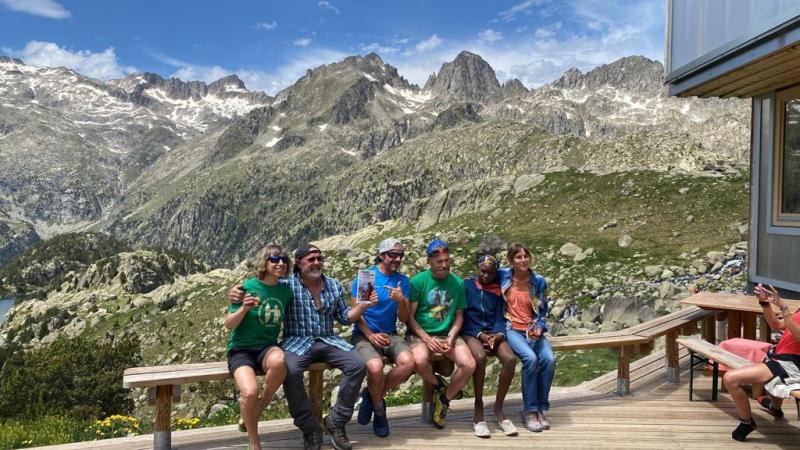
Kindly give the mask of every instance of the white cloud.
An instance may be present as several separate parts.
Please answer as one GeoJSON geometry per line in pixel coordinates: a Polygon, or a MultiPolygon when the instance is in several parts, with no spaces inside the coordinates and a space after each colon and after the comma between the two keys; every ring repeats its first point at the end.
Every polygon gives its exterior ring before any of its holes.
{"type": "Polygon", "coordinates": [[[498,17],[504,21],[508,22],[516,18],[518,14],[523,13],[530,14],[530,9],[542,2],[538,0],[526,0],[522,2],[515,5],[509,9],[498,13],[498,17]]]}
{"type": "Polygon", "coordinates": [[[415,47],[417,52],[426,52],[434,49],[440,46],[444,41],[436,35],[438,34],[434,34],[427,39],[420,41],[415,47]]]}
{"type": "Polygon", "coordinates": [[[489,28],[478,34],[480,40],[484,42],[493,42],[498,41],[503,39],[502,33],[489,28]]]}
{"type": "Polygon", "coordinates": [[[557,22],[553,24],[545,27],[537,28],[534,34],[536,38],[550,38],[555,36],[557,31],[562,27],[562,22],[557,22]]]}
{"type": "Polygon", "coordinates": [[[518,78],[528,87],[538,87],[556,80],[569,68],[576,67],[584,72],[626,56],[641,55],[658,60],[663,60],[663,3],[649,0],[608,0],[597,6],[591,0],[570,0],[560,4],[563,11],[559,13],[560,21],[540,28],[553,33],[545,38],[533,39],[534,32],[505,36],[501,42],[487,42],[476,37],[470,41],[457,41],[450,39],[428,52],[399,52],[386,58],[387,62],[397,67],[400,74],[420,86],[424,84],[430,74],[438,71],[442,63],[450,61],[463,49],[481,55],[494,68],[501,83],[512,78],[518,78]],[[591,20],[604,23],[601,31],[582,28],[574,28],[574,24],[586,24],[591,20]]]}
{"type": "Polygon", "coordinates": [[[367,53],[372,52],[378,53],[380,55],[391,55],[396,53],[400,50],[396,47],[384,46],[374,42],[369,44],[360,44],[360,48],[362,51],[367,53]]]}
{"type": "Polygon", "coordinates": [[[55,19],[63,19],[71,17],[71,13],[65,8],[54,0],[0,0],[0,3],[4,4],[8,9],[16,11],[28,13],[37,16],[55,19]]]}
{"type": "Polygon", "coordinates": [[[25,63],[37,66],[48,67],[55,67],[64,66],[84,75],[103,80],[122,77],[129,73],[137,71],[134,67],[120,65],[118,61],[113,47],[109,47],[101,52],[95,53],[88,50],[71,51],[50,42],[34,41],[29,41],[23,49],[17,50],[3,47],[3,51],[11,55],[22,59],[25,63]]]}
{"type": "Polygon", "coordinates": [[[318,6],[319,6],[324,9],[328,9],[334,11],[337,15],[341,13],[340,12],[338,8],[337,8],[328,1],[318,1],[318,6]]]}
{"type": "Polygon", "coordinates": [[[272,30],[276,28],[277,27],[277,23],[276,21],[273,21],[269,22],[261,22],[257,23],[254,27],[257,29],[272,30]]]}
{"type": "Polygon", "coordinates": [[[171,76],[187,81],[198,80],[209,83],[234,73],[243,81],[249,90],[260,90],[272,95],[293,84],[309,69],[343,59],[348,55],[336,51],[321,49],[307,51],[290,59],[290,62],[277,67],[273,70],[264,70],[240,68],[235,70],[215,65],[211,66],[199,65],[179,60],[163,54],[151,54],[154,58],[177,69],[171,76]]]}
{"type": "Polygon", "coordinates": [[[310,45],[313,39],[309,38],[300,38],[293,41],[293,45],[300,47],[306,47],[310,45]]]}

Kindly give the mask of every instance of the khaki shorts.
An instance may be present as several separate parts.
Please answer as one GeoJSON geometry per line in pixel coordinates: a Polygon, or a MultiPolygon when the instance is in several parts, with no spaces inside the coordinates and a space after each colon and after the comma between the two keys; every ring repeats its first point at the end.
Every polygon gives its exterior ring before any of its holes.
{"type": "Polygon", "coordinates": [[[390,343],[388,347],[375,347],[364,335],[353,335],[351,338],[352,345],[354,345],[357,352],[365,361],[376,358],[381,358],[385,357],[389,359],[391,363],[396,363],[397,356],[404,351],[410,352],[410,348],[401,336],[393,333],[390,337],[390,343]]]}
{"type": "MultiPolygon", "coordinates": [[[[410,334],[406,334],[406,341],[411,348],[417,345],[422,345],[427,347],[425,343],[417,336],[413,334],[409,333],[410,334]]],[[[461,338],[463,337],[457,336],[454,342],[454,347],[462,346],[466,346],[466,342],[461,338]]],[[[444,337],[443,335],[438,337],[444,337]]]]}

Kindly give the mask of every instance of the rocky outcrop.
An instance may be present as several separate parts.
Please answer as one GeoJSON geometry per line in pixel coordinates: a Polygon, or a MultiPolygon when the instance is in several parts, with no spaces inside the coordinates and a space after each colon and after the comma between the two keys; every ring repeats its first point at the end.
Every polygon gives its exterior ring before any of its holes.
{"type": "Polygon", "coordinates": [[[501,88],[492,67],[478,55],[467,51],[461,51],[452,62],[443,64],[438,73],[430,78],[425,86],[425,90],[431,90],[434,94],[442,96],[451,96],[476,101],[492,101],[498,99],[501,94],[501,88]]]}
{"type": "Polygon", "coordinates": [[[608,64],[602,65],[583,75],[579,69],[573,68],[564,73],[560,79],[552,83],[552,87],[571,89],[580,89],[597,90],[605,86],[610,86],[620,88],[630,92],[652,95],[656,96],[663,95],[664,68],[660,62],[651,60],[642,56],[629,56],[608,64]]]}

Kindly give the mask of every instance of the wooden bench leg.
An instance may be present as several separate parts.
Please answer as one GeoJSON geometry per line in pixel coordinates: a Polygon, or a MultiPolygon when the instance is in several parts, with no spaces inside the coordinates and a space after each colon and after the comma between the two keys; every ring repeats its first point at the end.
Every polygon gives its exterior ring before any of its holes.
{"type": "Polygon", "coordinates": [[[768,323],[764,317],[760,315],[759,320],[759,340],[766,342],[770,342],[771,338],[771,329],[768,323]]]}
{"type": "Polygon", "coordinates": [[[633,355],[633,346],[624,346],[619,348],[618,365],[617,394],[623,396],[630,394],[630,359],[633,355]]]}
{"type": "Polygon", "coordinates": [[[713,344],[716,344],[716,319],[713,315],[703,319],[702,328],[702,337],[704,340],[713,344]]]}
{"type": "Polygon", "coordinates": [[[756,314],[751,312],[744,312],[742,315],[742,322],[743,328],[742,337],[746,339],[755,340],[756,338],[756,314]]]}
{"type": "Polygon", "coordinates": [[[172,392],[172,385],[156,386],[156,413],[154,435],[154,450],[171,450],[171,414],[172,392]]]}
{"type": "Polygon", "coordinates": [[[674,330],[667,333],[666,338],[666,377],[668,383],[680,384],[679,350],[677,341],[678,336],[678,332],[674,330]]]}
{"type": "Polygon", "coordinates": [[[321,423],[322,417],[323,387],[323,378],[324,370],[313,370],[309,372],[309,381],[308,390],[311,407],[313,413],[318,422],[321,423]]]}
{"type": "Polygon", "coordinates": [[[742,311],[728,311],[727,335],[726,339],[730,339],[738,337],[741,337],[742,319],[742,311]]]}

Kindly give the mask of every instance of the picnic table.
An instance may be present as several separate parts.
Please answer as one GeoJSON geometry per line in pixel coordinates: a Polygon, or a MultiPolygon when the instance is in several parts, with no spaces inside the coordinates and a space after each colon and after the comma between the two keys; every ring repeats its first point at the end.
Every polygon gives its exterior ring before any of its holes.
{"type": "MultiPolygon", "coordinates": [[[[727,339],[739,337],[756,340],[757,334],[757,317],[763,314],[763,310],[753,295],[726,293],[698,292],[680,302],[684,304],[696,306],[705,310],[715,311],[718,313],[716,319],[721,320],[727,319],[727,339]]],[[[761,320],[759,335],[761,341],[769,341],[770,329],[765,320],[761,320]]],[[[784,300],[793,312],[800,307],[800,300],[784,300]]],[[[778,309],[773,305],[773,310],[778,314],[778,309]]]]}

